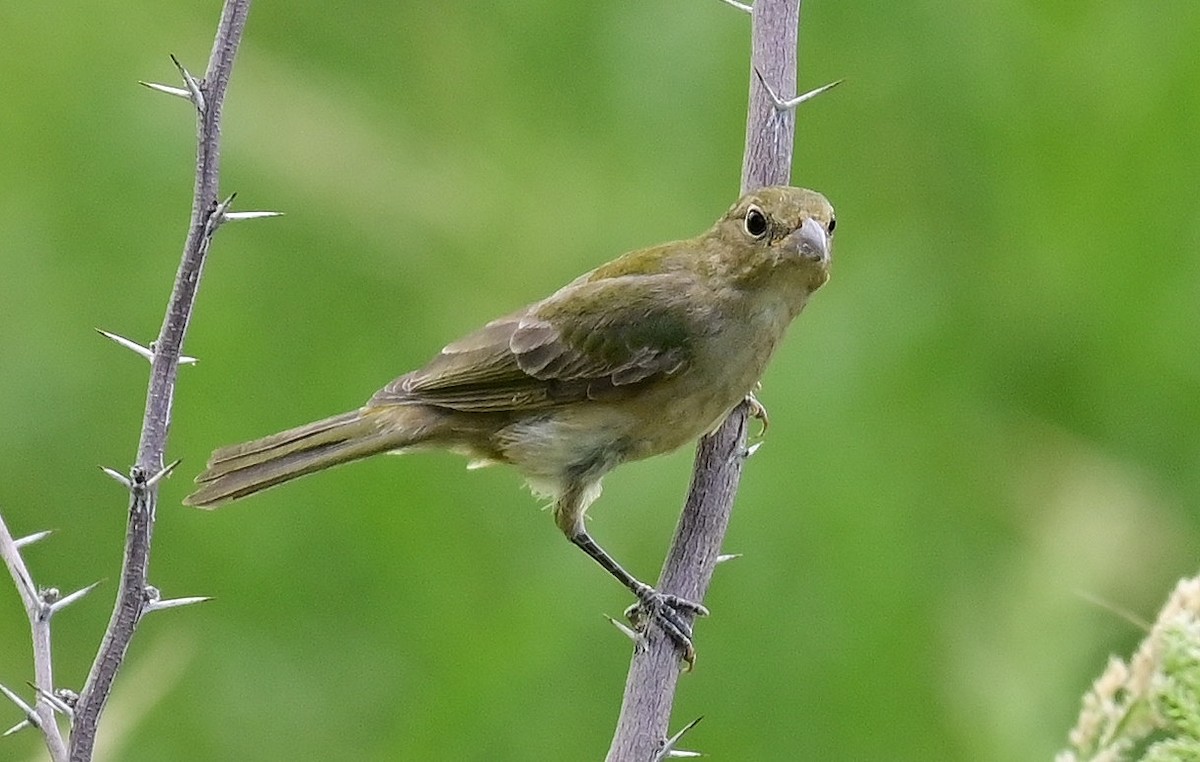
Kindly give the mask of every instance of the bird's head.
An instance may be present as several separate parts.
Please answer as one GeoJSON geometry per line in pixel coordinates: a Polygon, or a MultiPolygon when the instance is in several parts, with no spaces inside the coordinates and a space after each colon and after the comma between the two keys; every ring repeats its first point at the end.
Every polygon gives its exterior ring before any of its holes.
{"type": "Polygon", "coordinates": [[[805,297],[825,283],[829,276],[835,220],[834,211],[828,200],[820,193],[807,189],[784,186],[769,186],[749,192],[737,201],[716,224],[710,233],[719,240],[724,269],[739,282],[748,286],[767,287],[802,288],[805,297]]]}

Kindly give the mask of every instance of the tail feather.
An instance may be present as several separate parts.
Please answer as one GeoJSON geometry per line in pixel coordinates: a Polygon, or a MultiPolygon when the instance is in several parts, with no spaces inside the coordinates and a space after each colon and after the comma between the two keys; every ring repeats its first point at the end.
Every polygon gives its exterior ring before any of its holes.
{"type": "Polygon", "coordinates": [[[349,412],[246,443],[217,449],[211,456],[206,470],[195,478],[200,487],[183,501],[185,505],[213,508],[301,476],[336,465],[412,444],[413,436],[411,428],[393,425],[377,409],[349,412]]]}
{"type": "MultiPolygon", "coordinates": [[[[360,411],[353,411],[328,418],[245,443],[218,448],[210,457],[207,470],[197,478],[197,481],[206,481],[226,471],[216,467],[234,460],[244,462],[256,455],[264,454],[270,451],[270,457],[277,457],[296,450],[313,446],[313,439],[318,435],[334,430],[344,431],[348,424],[356,422],[360,417],[360,411]]],[[[230,470],[240,467],[234,463],[230,470]]]]}

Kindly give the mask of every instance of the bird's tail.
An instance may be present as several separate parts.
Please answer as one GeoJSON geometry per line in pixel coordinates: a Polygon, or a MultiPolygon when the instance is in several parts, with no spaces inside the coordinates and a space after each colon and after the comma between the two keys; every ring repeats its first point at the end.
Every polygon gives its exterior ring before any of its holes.
{"type": "Polygon", "coordinates": [[[204,472],[197,476],[198,489],[183,500],[185,505],[211,509],[298,477],[337,465],[414,444],[420,427],[397,425],[395,410],[385,411],[378,408],[364,408],[311,423],[250,442],[217,449],[211,456],[204,472]]]}

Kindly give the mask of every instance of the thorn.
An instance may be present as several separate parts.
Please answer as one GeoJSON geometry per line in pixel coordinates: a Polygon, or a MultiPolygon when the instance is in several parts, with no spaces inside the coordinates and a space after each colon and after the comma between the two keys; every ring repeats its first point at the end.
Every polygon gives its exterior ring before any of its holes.
{"type": "Polygon", "coordinates": [[[59,599],[52,601],[45,601],[49,604],[47,618],[84,597],[102,583],[98,581],[59,599]]]}
{"type": "Polygon", "coordinates": [[[782,99],[773,89],[763,76],[760,70],[755,66],[755,72],[768,94],[777,112],[789,111],[794,110],[801,104],[818,96],[842,83],[845,80],[839,79],[795,97],[787,100],[782,99]]]}
{"type": "Polygon", "coordinates": [[[189,98],[198,110],[202,113],[206,111],[206,102],[200,84],[172,53],[170,57],[183,78],[189,94],[189,98]]]}
{"type": "Polygon", "coordinates": [[[230,194],[227,198],[220,202],[218,204],[215,210],[215,214],[223,217],[236,198],[237,194],[236,192],[230,194]]]}
{"type": "Polygon", "coordinates": [[[120,345],[134,352],[149,361],[153,362],[154,353],[149,348],[111,332],[96,328],[95,330],[103,336],[120,345]]]}
{"type": "Polygon", "coordinates": [[[144,609],[144,613],[148,613],[161,610],[186,606],[213,600],[211,596],[196,596],[161,600],[156,598],[148,601],[144,609]]]}
{"type": "Polygon", "coordinates": [[[19,549],[36,543],[44,539],[52,534],[52,530],[46,530],[13,540],[15,547],[19,549]]]}
{"type": "Polygon", "coordinates": [[[763,441],[758,441],[747,446],[743,451],[743,457],[748,458],[756,453],[764,443],[763,441]]]}
{"type": "MultiPolygon", "coordinates": [[[[95,330],[102,335],[120,345],[134,352],[148,361],[153,362],[154,356],[154,352],[152,348],[143,346],[138,343],[102,329],[96,328],[95,330]]],[[[178,361],[180,365],[196,364],[197,358],[184,355],[181,355],[178,361]]]]}
{"type": "Polygon", "coordinates": [[[33,683],[27,681],[27,685],[31,688],[56,711],[69,717],[73,717],[73,708],[64,701],[60,696],[42,689],[33,683]]]}
{"type": "Polygon", "coordinates": [[[138,80],[138,84],[155,91],[182,98],[191,102],[191,94],[188,90],[171,86],[138,80]]]}
{"type": "Polygon", "coordinates": [[[129,478],[114,469],[103,466],[98,466],[99,469],[105,474],[120,484],[128,490],[131,490],[133,485],[129,478]]]}
{"type": "Polygon", "coordinates": [[[7,730],[0,734],[0,737],[7,737],[16,733],[24,729],[33,726],[28,719],[21,721],[7,730]]]}
{"type": "Polygon", "coordinates": [[[691,758],[703,756],[699,753],[695,752],[675,749],[675,745],[681,740],[683,736],[695,727],[704,717],[700,716],[687,724],[674,735],[667,739],[656,757],[655,762],[670,758],[691,758]]]}
{"type": "Polygon", "coordinates": [[[207,221],[207,231],[210,236],[223,224],[228,220],[229,210],[237,195],[236,191],[222,201],[218,202],[215,206],[207,221]]]}
{"type": "Polygon", "coordinates": [[[275,211],[249,211],[245,212],[227,212],[224,216],[225,221],[235,221],[257,219],[276,217],[285,215],[283,212],[275,211]]]}
{"type": "Polygon", "coordinates": [[[168,464],[155,474],[145,481],[144,486],[148,488],[153,486],[166,477],[181,463],[181,459],[178,459],[168,464]]]}
{"type": "MultiPolygon", "coordinates": [[[[19,708],[25,713],[27,722],[37,728],[41,729],[41,722],[34,710],[15,693],[2,684],[0,684],[0,691],[19,708]]],[[[9,731],[14,733],[21,728],[18,727],[9,731]]]]}
{"type": "Polygon", "coordinates": [[[732,554],[724,554],[718,555],[716,560],[716,564],[720,564],[741,558],[744,555],[740,553],[734,553],[732,554]]]}
{"type": "Polygon", "coordinates": [[[634,642],[636,646],[640,648],[644,643],[643,636],[635,630],[626,625],[618,620],[606,615],[604,615],[607,620],[624,635],[634,642]]]}
{"type": "Polygon", "coordinates": [[[753,10],[751,5],[739,2],[736,0],[721,0],[725,3],[730,6],[747,13],[752,13],[753,10]]]}

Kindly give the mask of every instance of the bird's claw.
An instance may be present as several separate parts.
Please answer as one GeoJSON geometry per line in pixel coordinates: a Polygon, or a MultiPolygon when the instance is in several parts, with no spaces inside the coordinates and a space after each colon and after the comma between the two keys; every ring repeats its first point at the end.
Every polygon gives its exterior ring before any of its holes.
{"type": "Polygon", "coordinates": [[[657,624],[683,653],[683,660],[687,663],[689,670],[695,665],[696,653],[692,640],[692,629],[691,618],[697,616],[706,616],[710,613],[703,605],[676,595],[662,593],[648,585],[636,592],[640,601],[626,609],[625,615],[637,630],[644,631],[650,621],[657,624]]]}
{"type": "Polygon", "coordinates": [[[758,438],[764,438],[769,426],[769,417],[766,408],[757,398],[754,393],[746,394],[745,401],[748,407],[748,412],[749,416],[759,421],[761,427],[758,433],[758,438]]]}

